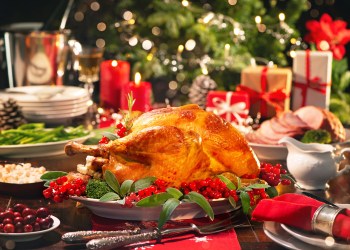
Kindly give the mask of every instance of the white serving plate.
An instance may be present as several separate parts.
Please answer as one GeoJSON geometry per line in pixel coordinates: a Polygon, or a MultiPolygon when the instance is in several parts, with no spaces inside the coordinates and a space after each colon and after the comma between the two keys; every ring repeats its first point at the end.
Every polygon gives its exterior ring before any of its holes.
{"type": "MultiPolygon", "coordinates": [[[[95,214],[102,217],[113,219],[118,219],[138,221],[154,221],[158,220],[161,212],[162,206],[152,207],[124,207],[120,204],[115,201],[104,202],[100,202],[98,199],[94,199],[82,197],[72,196],[71,199],[79,202],[91,210],[95,214]]],[[[174,211],[170,219],[173,220],[177,220],[197,218],[206,217],[206,213],[202,209],[200,206],[195,203],[191,202],[182,202],[174,211]]],[[[241,207],[239,206],[235,208],[232,207],[227,199],[221,199],[210,201],[212,207],[215,215],[220,214],[227,213],[232,211],[241,209],[241,207]]]]}
{"type": "Polygon", "coordinates": [[[28,103],[26,104],[36,103],[45,104],[55,102],[64,102],[77,100],[79,98],[85,98],[89,96],[87,90],[83,88],[76,87],[70,86],[26,86],[22,87],[18,87],[5,89],[5,93],[0,94],[0,98],[7,98],[12,97],[20,103],[28,103]]]}
{"type": "Polygon", "coordinates": [[[278,244],[288,249],[299,250],[320,250],[320,248],[318,247],[313,246],[306,243],[297,239],[285,231],[281,226],[281,224],[275,222],[269,221],[263,223],[263,230],[266,235],[272,240],[278,244]]]}
{"type": "Polygon", "coordinates": [[[51,215],[52,218],[54,222],[53,223],[52,227],[51,227],[48,229],[39,231],[24,233],[0,233],[0,239],[7,240],[12,240],[16,242],[23,242],[32,241],[38,239],[44,235],[42,234],[44,234],[53,230],[57,228],[60,224],[60,220],[56,217],[51,215]]]}
{"type": "Polygon", "coordinates": [[[83,137],[75,138],[74,139],[55,142],[51,142],[34,144],[12,145],[6,145],[0,146],[0,156],[6,158],[25,158],[44,157],[49,156],[64,155],[64,146],[70,141],[74,141],[82,143],[92,136],[92,133],[83,137]]]}
{"type": "Polygon", "coordinates": [[[297,239],[314,246],[322,248],[330,249],[345,250],[349,250],[350,248],[350,244],[343,243],[338,241],[334,241],[334,239],[330,237],[325,236],[317,235],[310,233],[304,232],[295,228],[287,226],[288,225],[281,224],[281,227],[288,233],[297,239]]]}

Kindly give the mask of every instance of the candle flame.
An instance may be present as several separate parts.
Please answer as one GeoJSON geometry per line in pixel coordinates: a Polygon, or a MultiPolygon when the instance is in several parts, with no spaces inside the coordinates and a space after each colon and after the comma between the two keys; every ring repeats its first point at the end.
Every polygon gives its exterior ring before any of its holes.
{"type": "Polygon", "coordinates": [[[134,80],[136,85],[139,85],[141,81],[141,75],[138,71],[135,75],[135,79],[134,80]]]}
{"type": "Polygon", "coordinates": [[[117,60],[113,60],[111,63],[112,66],[115,67],[118,65],[118,64],[117,60]]]}

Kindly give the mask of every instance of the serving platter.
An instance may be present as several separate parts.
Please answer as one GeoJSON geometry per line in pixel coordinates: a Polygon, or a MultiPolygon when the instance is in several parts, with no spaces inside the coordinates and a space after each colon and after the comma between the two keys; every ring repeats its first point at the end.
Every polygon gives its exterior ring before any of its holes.
{"type": "MultiPolygon", "coordinates": [[[[137,221],[154,221],[158,220],[163,206],[151,207],[138,207],[134,206],[130,208],[129,207],[125,207],[115,201],[101,202],[97,199],[86,198],[84,197],[72,196],[71,199],[79,202],[88,208],[96,215],[106,218],[115,219],[119,219],[137,221]]],[[[195,203],[191,202],[181,202],[181,204],[175,209],[170,218],[172,220],[178,220],[198,218],[206,217],[206,213],[205,213],[200,206],[195,203]]],[[[222,199],[218,199],[210,201],[210,204],[213,209],[215,215],[220,214],[231,212],[233,211],[242,212],[241,206],[238,206],[234,209],[227,199],[220,198],[222,199]]]]}
{"type": "Polygon", "coordinates": [[[0,146],[0,156],[6,158],[26,158],[43,157],[60,155],[64,155],[64,146],[70,141],[75,141],[79,143],[83,143],[85,141],[94,135],[91,133],[85,136],[72,139],[55,142],[40,143],[34,144],[10,145],[4,145],[0,146]]]}
{"type": "Polygon", "coordinates": [[[0,239],[6,240],[4,241],[11,240],[17,242],[25,242],[32,241],[38,239],[44,235],[44,234],[53,230],[57,228],[60,224],[60,220],[56,217],[51,215],[51,217],[53,220],[53,225],[49,229],[32,232],[22,233],[0,233],[0,239]]]}

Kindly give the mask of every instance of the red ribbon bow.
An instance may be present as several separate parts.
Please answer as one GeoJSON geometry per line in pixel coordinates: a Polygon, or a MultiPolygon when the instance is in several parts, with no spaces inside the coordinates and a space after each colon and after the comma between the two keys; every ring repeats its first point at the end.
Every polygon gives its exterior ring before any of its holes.
{"type": "Polygon", "coordinates": [[[310,78],[310,63],[311,65],[310,58],[310,50],[306,50],[306,58],[305,56],[306,64],[306,77],[306,83],[295,82],[294,85],[296,87],[301,88],[302,101],[302,105],[300,106],[304,106],[306,105],[307,91],[309,88],[321,93],[325,95],[327,90],[327,86],[330,86],[330,83],[322,83],[320,78],[318,77],[310,78]]]}
{"type": "Polygon", "coordinates": [[[261,92],[256,91],[246,86],[242,85],[238,85],[236,90],[239,91],[243,91],[248,93],[250,97],[251,103],[254,103],[258,101],[261,101],[261,107],[260,111],[262,116],[267,116],[267,103],[271,104],[276,110],[277,111],[283,110],[283,105],[281,104],[289,95],[286,94],[283,88],[281,88],[271,92],[266,92],[267,86],[267,76],[266,78],[268,68],[264,67],[262,71],[261,80],[261,92]]]}

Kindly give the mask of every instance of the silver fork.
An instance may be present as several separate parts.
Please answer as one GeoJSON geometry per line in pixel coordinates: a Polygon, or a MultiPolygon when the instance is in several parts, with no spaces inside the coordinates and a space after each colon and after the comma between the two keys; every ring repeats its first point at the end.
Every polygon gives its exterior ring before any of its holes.
{"type": "Polygon", "coordinates": [[[196,232],[203,235],[208,234],[212,234],[234,228],[241,227],[248,227],[251,225],[243,224],[233,224],[232,216],[218,222],[203,226],[199,226],[193,223],[189,223],[188,225],[179,228],[175,228],[159,230],[155,229],[145,232],[133,235],[122,235],[111,237],[107,237],[96,239],[91,240],[85,245],[89,249],[114,248],[120,247],[135,243],[152,240],[159,239],[166,236],[177,234],[181,234],[191,232],[196,232]]]}

